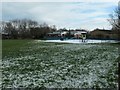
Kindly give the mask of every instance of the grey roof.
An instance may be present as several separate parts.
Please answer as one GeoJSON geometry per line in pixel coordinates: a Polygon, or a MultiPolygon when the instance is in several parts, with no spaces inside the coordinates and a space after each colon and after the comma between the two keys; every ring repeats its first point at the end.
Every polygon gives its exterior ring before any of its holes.
{"type": "Polygon", "coordinates": [[[53,32],[51,33],[47,33],[50,34],[61,34],[61,32],[53,32]]]}

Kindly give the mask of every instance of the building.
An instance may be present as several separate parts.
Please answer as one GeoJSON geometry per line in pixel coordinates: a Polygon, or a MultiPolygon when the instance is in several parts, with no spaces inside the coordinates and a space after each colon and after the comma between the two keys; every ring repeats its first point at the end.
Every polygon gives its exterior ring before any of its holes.
{"type": "Polygon", "coordinates": [[[7,33],[2,32],[2,39],[10,39],[12,37],[7,33]]]}
{"type": "Polygon", "coordinates": [[[77,38],[81,38],[85,37],[86,39],[87,31],[77,31],[74,33],[74,37],[77,38]]]}
{"type": "Polygon", "coordinates": [[[86,34],[89,33],[85,30],[78,29],[74,30],[58,29],[60,30],[50,33],[47,34],[47,39],[58,39],[65,38],[63,39],[68,38],[78,38],[76,39],[86,37],[86,34]]]}
{"type": "Polygon", "coordinates": [[[113,35],[112,30],[99,29],[96,29],[90,32],[90,38],[95,39],[112,39],[113,37],[113,35]]]}
{"type": "Polygon", "coordinates": [[[52,37],[57,37],[61,36],[61,32],[51,32],[53,33],[48,33],[47,36],[52,37]]]}
{"type": "Polygon", "coordinates": [[[68,32],[68,30],[64,29],[60,29],[58,30],[47,34],[45,38],[48,39],[58,39],[65,38],[67,36],[68,32]]]}

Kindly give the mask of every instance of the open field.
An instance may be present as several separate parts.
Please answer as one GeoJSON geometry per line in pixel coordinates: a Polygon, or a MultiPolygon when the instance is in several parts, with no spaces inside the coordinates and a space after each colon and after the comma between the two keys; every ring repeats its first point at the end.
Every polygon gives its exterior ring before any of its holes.
{"type": "Polygon", "coordinates": [[[3,60],[2,64],[3,74],[2,76],[3,80],[3,84],[2,82],[3,87],[39,87],[60,88],[66,88],[64,87],[71,88],[91,88],[95,87],[106,88],[115,88],[117,85],[117,65],[119,54],[118,49],[119,45],[115,44],[76,44],[58,43],[54,43],[44,42],[36,40],[3,40],[3,51],[2,49],[3,55],[2,54],[3,60]]]}

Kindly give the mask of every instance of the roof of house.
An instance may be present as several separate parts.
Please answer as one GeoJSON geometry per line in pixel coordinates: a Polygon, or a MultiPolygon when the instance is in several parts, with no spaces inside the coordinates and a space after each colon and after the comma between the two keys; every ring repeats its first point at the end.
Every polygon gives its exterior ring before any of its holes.
{"type": "Polygon", "coordinates": [[[60,33],[62,34],[67,34],[67,32],[65,31],[63,32],[60,33]]]}
{"type": "Polygon", "coordinates": [[[59,32],[53,32],[51,33],[47,33],[50,34],[62,34],[59,32]]]}
{"type": "Polygon", "coordinates": [[[100,29],[96,29],[92,31],[91,32],[91,33],[96,32],[100,32],[98,31],[106,33],[111,33],[113,31],[110,30],[100,29]]]}
{"type": "Polygon", "coordinates": [[[88,32],[82,31],[80,32],[73,33],[76,35],[77,34],[86,34],[88,32]]]}

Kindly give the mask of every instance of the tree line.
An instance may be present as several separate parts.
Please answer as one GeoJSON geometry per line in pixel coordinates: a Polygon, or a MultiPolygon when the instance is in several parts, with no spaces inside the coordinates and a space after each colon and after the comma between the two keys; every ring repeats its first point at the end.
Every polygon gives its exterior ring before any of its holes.
{"type": "Polygon", "coordinates": [[[17,39],[22,38],[20,39],[32,38],[34,39],[43,38],[47,33],[56,31],[57,30],[55,26],[56,25],[49,26],[48,24],[44,23],[40,24],[36,21],[28,19],[20,19],[22,20],[18,19],[14,19],[16,20],[11,20],[7,22],[2,21],[2,28],[3,32],[8,34],[9,35],[11,39],[17,39]]]}

